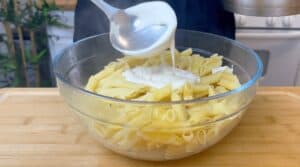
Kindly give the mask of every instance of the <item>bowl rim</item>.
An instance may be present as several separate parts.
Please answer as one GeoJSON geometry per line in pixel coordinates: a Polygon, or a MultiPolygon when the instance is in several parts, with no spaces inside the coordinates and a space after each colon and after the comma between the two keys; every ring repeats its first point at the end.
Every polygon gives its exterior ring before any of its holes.
{"type": "Polygon", "coordinates": [[[200,35],[205,35],[205,36],[227,41],[244,50],[249,53],[249,55],[254,57],[256,62],[256,73],[248,81],[237,88],[224,93],[219,94],[212,96],[201,98],[197,98],[189,100],[171,101],[167,102],[151,101],[144,101],[128,100],[117,98],[107,96],[95,93],[87,90],[81,87],[73,85],[66,80],[56,69],[58,62],[65,53],[76,46],[81,44],[81,43],[94,38],[98,38],[104,36],[106,36],[110,33],[105,33],[91,36],[80,40],[75,42],[70,46],[61,51],[58,55],[55,56],[52,62],[53,70],[56,77],[61,81],[68,86],[73,88],[85,94],[94,96],[98,97],[102,99],[109,100],[114,102],[132,104],[155,105],[166,105],[183,104],[187,104],[199,102],[206,102],[212,100],[218,99],[232,95],[236,94],[245,90],[256,84],[257,81],[261,78],[263,71],[263,64],[260,58],[254,50],[247,47],[240,42],[229,38],[214,34],[198,31],[178,29],[176,32],[191,33],[196,33],[200,35]]]}

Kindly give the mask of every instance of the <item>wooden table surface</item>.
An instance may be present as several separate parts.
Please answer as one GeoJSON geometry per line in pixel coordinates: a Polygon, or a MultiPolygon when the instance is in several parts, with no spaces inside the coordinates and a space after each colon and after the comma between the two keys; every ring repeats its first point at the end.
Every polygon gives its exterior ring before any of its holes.
{"type": "MultiPolygon", "coordinates": [[[[51,3],[55,2],[57,6],[61,9],[66,10],[74,10],[76,6],[77,2],[77,0],[45,0],[49,3],[51,3]]],[[[37,4],[40,5],[43,0],[36,0],[37,4]]]]}
{"type": "Polygon", "coordinates": [[[258,94],[240,124],[223,140],[211,148],[197,155],[181,160],[160,163],[139,161],[120,156],[104,148],[88,135],[76,119],[74,119],[56,89],[0,89],[0,167],[14,167],[18,166],[33,167],[82,167],[86,166],[91,167],[100,167],[104,166],[115,167],[217,167],[300,167],[300,88],[265,87],[259,89],[258,94]]]}

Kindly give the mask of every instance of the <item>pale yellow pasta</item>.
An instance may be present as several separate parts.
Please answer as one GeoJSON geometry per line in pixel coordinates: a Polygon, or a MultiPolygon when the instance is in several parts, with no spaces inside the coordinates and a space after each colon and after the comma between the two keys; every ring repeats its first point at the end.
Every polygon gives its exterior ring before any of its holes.
{"type": "Polygon", "coordinates": [[[194,99],[193,94],[194,96],[193,90],[193,86],[190,84],[188,83],[184,85],[183,90],[183,99],[186,100],[190,100],[194,99]]]}
{"type": "Polygon", "coordinates": [[[200,76],[204,76],[210,74],[211,74],[212,70],[213,69],[221,66],[222,64],[222,56],[220,56],[216,54],[215,54],[210,57],[211,58],[206,58],[204,62],[199,68],[199,74],[200,76]]]}
{"type": "Polygon", "coordinates": [[[223,86],[225,88],[229,90],[232,90],[236,88],[240,87],[240,83],[237,77],[237,76],[230,74],[232,73],[225,72],[222,74],[222,78],[218,83],[218,85],[223,86]]]}
{"type": "MultiPolygon", "coordinates": [[[[122,103],[110,103],[97,110],[98,114],[102,119],[113,120],[116,126],[94,122],[88,123],[91,130],[96,132],[101,138],[106,139],[111,146],[115,145],[124,150],[151,152],[156,151],[167,159],[172,159],[178,157],[184,153],[193,153],[202,148],[206,148],[217,140],[217,136],[222,136],[221,134],[228,128],[231,122],[226,122],[209,126],[194,126],[200,123],[210,122],[232,113],[238,108],[242,100],[235,96],[229,98],[214,100],[207,102],[180,104],[150,105],[134,105],[122,103]]],[[[171,85],[167,85],[159,89],[150,87],[146,85],[137,84],[129,82],[122,76],[122,72],[127,69],[139,66],[153,66],[162,64],[171,65],[172,61],[170,51],[165,51],[160,55],[150,58],[141,58],[137,59],[130,57],[123,57],[109,64],[100,72],[90,77],[86,86],[86,90],[103,95],[122,99],[138,101],[149,101],[164,102],[188,100],[212,96],[232,90],[239,87],[240,83],[236,75],[227,70],[212,74],[212,69],[222,66],[222,56],[215,54],[208,58],[202,57],[197,54],[193,54],[192,49],[188,49],[181,52],[176,51],[176,67],[185,70],[187,70],[199,76],[201,82],[195,83],[186,83],[181,87],[173,90],[171,85]]]]}
{"type": "Polygon", "coordinates": [[[181,56],[191,56],[193,52],[191,48],[189,48],[185,50],[180,53],[181,56]]]}
{"type": "Polygon", "coordinates": [[[194,85],[193,88],[193,95],[195,98],[199,98],[204,97],[208,95],[209,85],[203,85],[197,84],[199,85],[194,85]]]}
{"type": "Polygon", "coordinates": [[[155,89],[150,92],[152,96],[151,97],[153,101],[170,101],[170,98],[172,93],[172,89],[171,85],[167,85],[164,87],[159,89],[155,89]]]}
{"type": "Polygon", "coordinates": [[[88,81],[88,83],[85,88],[86,90],[90,91],[94,91],[96,89],[97,85],[97,79],[93,76],[91,76],[88,81]]]}
{"type": "Polygon", "coordinates": [[[221,80],[222,74],[221,72],[213,74],[206,76],[205,76],[201,78],[201,83],[204,84],[208,85],[212,85],[217,83],[221,80]]]}
{"type": "Polygon", "coordinates": [[[205,60],[205,58],[200,56],[201,55],[195,54],[190,58],[192,58],[191,69],[190,67],[191,72],[192,72],[197,75],[199,74],[199,69],[203,64],[205,60]]]}

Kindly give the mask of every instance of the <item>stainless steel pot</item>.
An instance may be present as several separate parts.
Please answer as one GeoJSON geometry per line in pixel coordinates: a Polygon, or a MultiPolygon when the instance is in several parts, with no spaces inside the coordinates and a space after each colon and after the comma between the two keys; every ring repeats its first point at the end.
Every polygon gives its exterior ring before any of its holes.
{"type": "Polygon", "coordinates": [[[258,16],[284,16],[289,15],[300,14],[300,0],[223,0],[223,4],[225,9],[232,12],[241,14],[245,15],[258,16]]]}

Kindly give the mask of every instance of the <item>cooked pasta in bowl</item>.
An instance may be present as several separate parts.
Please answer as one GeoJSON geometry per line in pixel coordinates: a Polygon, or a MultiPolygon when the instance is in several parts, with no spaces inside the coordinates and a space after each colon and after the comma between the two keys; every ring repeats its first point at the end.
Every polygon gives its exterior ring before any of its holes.
{"type": "Polygon", "coordinates": [[[172,67],[172,57],[170,51],[166,50],[161,54],[146,58],[137,58],[125,56],[113,49],[109,42],[109,38],[107,34],[92,37],[78,42],[56,57],[54,61],[54,68],[60,92],[71,109],[81,120],[92,135],[106,147],[120,154],[137,159],[157,161],[180,159],[200,152],[218,142],[232,130],[238,123],[255,95],[257,82],[262,72],[262,63],[256,54],[251,50],[232,40],[210,34],[181,30],[176,33],[177,50],[175,56],[175,66],[172,67]],[[168,78],[170,70],[174,78],[168,78]]]}

